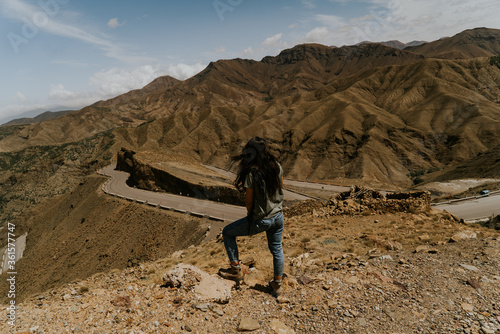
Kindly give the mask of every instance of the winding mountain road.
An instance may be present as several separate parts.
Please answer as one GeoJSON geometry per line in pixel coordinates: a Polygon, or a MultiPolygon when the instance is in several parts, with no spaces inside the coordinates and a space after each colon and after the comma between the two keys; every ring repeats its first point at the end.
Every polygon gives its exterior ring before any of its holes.
{"type": "Polygon", "coordinates": [[[188,197],[178,195],[149,191],[130,187],[125,183],[129,177],[129,173],[115,170],[115,165],[110,165],[100,170],[99,174],[111,177],[107,182],[103,184],[103,191],[114,196],[149,204],[150,205],[182,212],[190,213],[194,215],[204,216],[219,220],[235,220],[241,218],[247,213],[244,207],[188,197]]]}
{"type": "MultiPolygon", "coordinates": [[[[115,170],[116,165],[112,164],[102,169],[98,173],[111,177],[103,186],[103,191],[109,194],[123,198],[163,208],[224,221],[233,221],[242,217],[247,213],[244,207],[188,197],[165,193],[148,191],[130,187],[126,184],[129,174],[125,172],[115,170]]],[[[500,192],[486,197],[471,199],[438,205],[434,206],[439,209],[448,211],[458,217],[468,221],[473,221],[487,218],[491,216],[500,214],[500,192]]],[[[283,184],[306,188],[327,190],[338,193],[350,189],[346,187],[332,185],[309,182],[304,182],[285,179],[283,184]]],[[[292,200],[303,200],[310,199],[311,197],[285,190],[284,193],[285,199],[292,200]]],[[[213,170],[230,179],[234,178],[234,174],[222,169],[210,166],[204,166],[213,170]]]]}
{"type": "MultiPolygon", "coordinates": [[[[233,221],[238,219],[246,215],[246,210],[244,207],[206,200],[166,193],[154,192],[130,187],[125,183],[129,177],[129,173],[115,170],[117,165],[113,164],[99,170],[98,174],[109,176],[110,178],[103,186],[103,191],[111,195],[163,208],[192,214],[196,216],[202,216],[218,220],[233,221]]],[[[292,200],[305,200],[311,198],[304,195],[285,190],[284,193],[285,199],[292,200]]],[[[217,169],[218,173],[223,170],[217,169]]]]}

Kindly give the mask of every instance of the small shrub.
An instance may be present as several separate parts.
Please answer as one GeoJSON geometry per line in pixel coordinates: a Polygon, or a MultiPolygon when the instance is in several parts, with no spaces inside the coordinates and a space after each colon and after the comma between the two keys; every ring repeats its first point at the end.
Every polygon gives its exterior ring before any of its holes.
{"type": "Polygon", "coordinates": [[[421,177],[417,176],[413,181],[413,184],[416,185],[422,183],[424,181],[421,177]]]}
{"type": "Polygon", "coordinates": [[[429,168],[427,171],[427,173],[431,173],[436,172],[442,169],[438,167],[434,167],[436,168],[429,168]]]}
{"type": "Polygon", "coordinates": [[[274,99],[273,98],[272,96],[268,96],[263,98],[264,102],[270,102],[274,99]]]}
{"type": "Polygon", "coordinates": [[[490,58],[490,65],[494,66],[498,66],[496,67],[500,68],[500,56],[494,56],[490,58]]]}
{"type": "Polygon", "coordinates": [[[325,245],[328,244],[337,244],[339,243],[335,240],[331,238],[328,238],[326,239],[321,243],[325,245]]]}

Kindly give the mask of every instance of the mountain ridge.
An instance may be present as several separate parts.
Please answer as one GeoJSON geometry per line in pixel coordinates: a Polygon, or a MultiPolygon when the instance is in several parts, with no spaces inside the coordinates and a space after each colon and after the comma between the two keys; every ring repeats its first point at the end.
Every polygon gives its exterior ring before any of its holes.
{"type": "Polygon", "coordinates": [[[181,81],[168,77],[160,77],[147,86],[98,103],[57,119],[15,129],[0,142],[2,151],[17,150],[34,145],[71,142],[112,128],[119,143],[134,149],[173,150],[194,156],[202,162],[227,167],[227,156],[238,150],[239,143],[256,134],[269,138],[275,150],[283,160],[286,174],[291,177],[341,181],[358,180],[407,187],[412,182],[407,174],[416,169],[439,168],[464,161],[497,145],[499,128],[499,69],[484,58],[454,59],[436,59],[435,53],[442,55],[444,48],[452,44],[454,53],[463,44],[462,54],[466,55],[475,36],[480,36],[480,46],[471,49],[491,50],[491,55],[500,50],[500,30],[482,28],[464,31],[452,37],[402,50],[376,43],[339,47],[331,47],[318,44],[301,44],[259,61],[242,59],[221,60],[210,63],[204,70],[191,78],[181,81]]]}
{"type": "Polygon", "coordinates": [[[500,30],[488,28],[475,28],[463,31],[451,37],[447,37],[431,42],[405,48],[405,50],[423,54],[427,57],[449,59],[461,59],[481,57],[490,57],[500,54],[500,30]]]}
{"type": "Polygon", "coordinates": [[[76,110],[69,110],[49,111],[51,110],[38,113],[32,117],[22,117],[13,119],[2,124],[0,124],[0,127],[4,126],[19,125],[23,125],[37,123],[52,119],[54,119],[72,112],[76,110]]]}

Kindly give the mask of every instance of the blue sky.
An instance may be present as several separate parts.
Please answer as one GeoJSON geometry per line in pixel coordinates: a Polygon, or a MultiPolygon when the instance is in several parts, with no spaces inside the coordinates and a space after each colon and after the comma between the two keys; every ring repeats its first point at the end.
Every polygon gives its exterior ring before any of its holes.
{"type": "Polygon", "coordinates": [[[106,99],[143,86],[160,75],[170,75],[183,80],[201,71],[210,61],[240,57],[258,60],[267,55],[276,55],[282,50],[301,43],[312,42],[338,46],[349,45],[368,40],[376,42],[396,39],[406,43],[416,39],[430,41],[476,27],[500,28],[500,0],[289,0],[97,0],[0,0],[0,55],[2,62],[0,69],[0,123],[30,110],[54,110],[61,106],[77,109],[102,99],[106,99]]]}

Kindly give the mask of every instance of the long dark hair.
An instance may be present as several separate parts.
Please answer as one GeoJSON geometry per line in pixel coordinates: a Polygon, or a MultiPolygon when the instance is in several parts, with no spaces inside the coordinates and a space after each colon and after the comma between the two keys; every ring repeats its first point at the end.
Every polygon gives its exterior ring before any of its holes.
{"type": "Polygon", "coordinates": [[[276,158],[268,149],[267,143],[265,139],[258,137],[254,137],[247,142],[240,154],[232,157],[233,162],[239,161],[239,167],[234,184],[238,190],[243,191],[246,176],[250,173],[253,173],[254,177],[261,177],[265,182],[266,191],[268,195],[273,194],[279,189],[281,188],[280,168],[276,158]]]}

